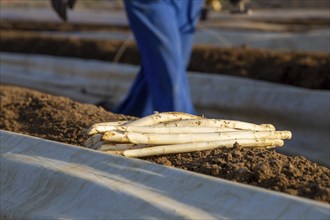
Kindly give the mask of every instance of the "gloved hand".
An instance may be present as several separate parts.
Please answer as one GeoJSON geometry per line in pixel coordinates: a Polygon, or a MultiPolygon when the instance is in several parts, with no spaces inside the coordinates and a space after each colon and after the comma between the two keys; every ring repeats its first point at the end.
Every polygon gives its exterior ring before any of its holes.
{"type": "Polygon", "coordinates": [[[200,116],[188,114],[180,112],[164,112],[162,113],[157,113],[138,119],[130,121],[122,121],[99,123],[93,125],[85,132],[90,136],[84,143],[85,147],[110,153],[122,155],[128,157],[140,157],[190,152],[213,149],[223,147],[232,147],[236,146],[247,147],[260,147],[269,148],[277,146],[283,146],[284,142],[283,139],[291,139],[291,131],[276,131],[274,126],[270,124],[263,124],[259,125],[245,122],[228,120],[214,119],[208,119],[200,116]]]}
{"type": "Polygon", "coordinates": [[[61,19],[65,21],[67,21],[67,13],[66,9],[69,8],[69,9],[73,9],[76,2],[76,0],[51,0],[51,3],[53,8],[61,19]]]}
{"type": "Polygon", "coordinates": [[[221,11],[222,7],[222,5],[220,1],[221,0],[206,0],[205,5],[206,3],[207,8],[211,8],[213,10],[217,12],[221,11]]]}

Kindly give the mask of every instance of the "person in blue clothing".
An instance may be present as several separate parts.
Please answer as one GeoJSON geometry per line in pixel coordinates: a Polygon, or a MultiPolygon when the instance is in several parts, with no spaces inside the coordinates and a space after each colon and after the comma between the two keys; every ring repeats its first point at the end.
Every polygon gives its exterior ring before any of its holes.
{"type": "Polygon", "coordinates": [[[141,57],[141,68],[126,98],[113,111],[117,113],[141,117],[151,114],[155,111],[161,112],[170,111],[177,111],[189,113],[195,113],[191,98],[188,79],[186,74],[186,70],[190,57],[196,24],[199,19],[204,0],[125,0],[125,7],[128,19],[132,30],[134,34],[141,57]]]}
{"type": "Polygon", "coordinates": [[[186,73],[186,68],[189,62],[193,41],[193,36],[196,24],[199,19],[204,0],[125,0],[125,6],[127,15],[141,55],[141,69],[126,98],[114,111],[117,113],[142,117],[151,114],[155,111],[161,112],[168,111],[177,111],[191,113],[196,113],[191,100],[189,84],[186,73]]]}

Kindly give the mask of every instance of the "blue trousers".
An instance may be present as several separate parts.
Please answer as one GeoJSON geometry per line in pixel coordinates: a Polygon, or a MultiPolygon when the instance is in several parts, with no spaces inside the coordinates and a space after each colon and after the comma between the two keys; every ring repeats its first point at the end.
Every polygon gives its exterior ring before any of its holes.
{"type": "Polygon", "coordinates": [[[195,113],[190,94],[189,83],[187,79],[186,70],[190,57],[196,23],[199,19],[200,12],[204,2],[203,0],[125,0],[125,5],[126,11],[141,57],[141,68],[126,98],[114,111],[117,113],[141,117],[151,114],[155,111],[161,112],[170,111],[177,111],[191,113],[195,113]]]}

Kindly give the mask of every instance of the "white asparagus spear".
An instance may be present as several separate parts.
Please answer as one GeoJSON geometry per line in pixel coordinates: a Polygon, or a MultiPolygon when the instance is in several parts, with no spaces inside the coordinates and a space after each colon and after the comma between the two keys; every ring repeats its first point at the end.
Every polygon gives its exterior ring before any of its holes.
{"type": "Polygon", "coordinates": [[[291,131],[240,131],[224,132],[212,133],[190,134],[147,134],[131,132],[109,131],[110,132],[105,132],[102,138],[103,140],[117,142],[127,143],[144,144],[154,144],[158,145],[169,144],[176,144],[197,142],[214,141],[226,140],[233,139],[237,140],[240,139],[264,138],[275,139],[291,139],[291,131]]]}
{"type": "MultiPolygon", "coordinates": [[[[104,141],[99,141],[97,142],[93,145],[88,146],[88,148],[96,150],[99,150],[100,146],[102,145],[104,141]]],[[[87,147],[86,144],[85,146],[87,147]]]]}
{"type": "Polygon", "coordinates": [[[97,150],[104,151],[114,151],[112,150],[118,151],[122,151],[132,149],[138,149],[152,147],[156,145],[137,144],[125,144],[111,143],[103,142],[97,149],[97,150]]]}
{"type": "Polygon", "coordinates": [[[93,147],[97,142],[101,141],[103,134],[96,134],[90,137],[84,142],[84,146],[88,148],[93,148],[93,147]]]}
{"type": "Polygon", "coordinates": [[[87,135],[91,135],[99,133],[104,133],[106,131],[115,130],[116,128],[116,126],[123,125],[129,121],[114,121],[116,122],[111,122],[97,123],[92,125],[86,132],[87,135]]]}
{"type": "Polygon", "coordinates": [[[151,146],[156,146],[154,145],[137,144],[125,143],[117,143],[102,141],[98,141],[93,145],[88,148],[90,148],[95,150],[106,151],[113,150],[117,151],[121,151],[130,149],[134,149],[146,147],[151,146]]]}
{"type": "Polygon", "coordinates": [[[159,155],[179,153],[191,152],[196,151],[207,150],[222,147],[233,147],[234,144],[237,143],[243,147],[258,147],[283,146],[284,141],[279,139],[243,139],[239,140],[227,140],[211,142],[205,142],[191,143],[171,145],[159,146],[147,148],[138,149],[130,150],[125,150],[123,153],[124,156],[129,157],[143,157],[148,156],[159,155]]]}
{"type": "Polygon", "coordinates": [[[236,129],[247,130],[264,131],[262,130],[269,131],[274,131],[275,129],[274,125],[268,124],[263,124],[259,125],[251,123],[239,121],[229,120],[215,119],[211,119],[201,118],[199,119],[189,119],[177,121],[173,121],[161,123],[154,125],[156,127],[178,127],[193,126],[214,127],[224,127],[236,129]]]}
{"type": "Polygon", "coordinates": [[[147,126],[127,126],[123,125],[125,126],[115,126],[116,129],[112,129],[114,130],[131,132],[144,133],[165,134],[180,133],[184,134],[185,133],[205,133],[220,132],[233,131],[237,131],[236,129],[223,127],[187,127],[189,126],[183,127],[163,127],[147,126]]]}
{"type": "Polygon", "coordinates": [[[132,126],[147,126],[157,124],[163,122],[177,120],[188,119],[192,119],[203,118],[200,116],[194,115],[186,113],[180,112],[164,112],[160,113],[156,113],[127,123],[127,125],[132,126]]]}
{"type": "Polygon", "coordinates": [[[153,126],[136,126],[126,125],[127,121],[119,122],[99,123],[95,124],[87,130],[87,134],[90,135],[98,133],[103,133],[107,131],[117,130],[122,131],[129,131],[143,133],[205,133],[225,131],[229,131],[242,130],[245,126],[245,130],[272,130],[269,125],[264,126],[260,125],[256,125],[248,123],[231,121],[210,119],[195,119],[191,120],[172,121],[167,124],[157,124],[153,126]]]}
{"type": "Polygon", "coordinates": [[[104,151],[102,152],[107,153],[114,154],[124,156],[123,153],[125,152],[122,150],[111,150],[109,151],[104,151]]]}
{"type": "Polygon", "coordinates": [[[85,132],[87,135],[91,135],[99,133],[103,133],[107,131],[119,130],[120,131],[129,131],[143,133],[208,133],[212,132],[229,131],[234,131],[237,129],[222,127],[205,127],[197,126],[199,127],[194,126],[179,127],[166,127],[144,126],[125,126],[125,122],[123,123],[116,123],[112,122],[111,124],[105,123],[101,123],[95,124],[85,132]]]}
{"type": "MultiPolygon", "coordinates": [[[[267,124],[258,125],[250,123],[238,121],[229,120],[211,119],[206,119],[199,116],[192,115],[184,113],[172,112],[167,112],[165,113],[159,113],[149,116],[133,121],[122,121],[101,123],[97,123],[92,126],[87,130],[87,134],[90,135],[98,133],[103,133],[107,131],[116,130],[122,130],[120,131],[130,130],[138,132],[143,132],[138,128],[129,129],[121,128],[117,128],[116,126],[124,125],[136,127],[139,126],[147,127],[146,126],[151,123],[155,123],[154,127],[188,127],[209,127],[228,128],[244,130],[275,130],[275,127],[273,125],[267,124]],[[183,119],[187,117],[190,119],[183,119]],[[145,123],[145,125],[142,124],[145,123]]],[[[158,131],[147,131],[143,133],[178,133],[176,132],[167,132],[166,129],[161,129],[158,131]]],[[[212,130],[209,132],[213,132],[212,130]]]]}

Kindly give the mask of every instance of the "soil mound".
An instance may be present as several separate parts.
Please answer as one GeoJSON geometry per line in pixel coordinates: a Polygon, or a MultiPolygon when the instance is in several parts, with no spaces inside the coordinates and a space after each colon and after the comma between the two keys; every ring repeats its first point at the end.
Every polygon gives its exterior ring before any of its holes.
{"type": "MultiPolygon", "coordinates": [[[[327,167],[320,166],[300,156],[291,157],[278,153],[274,150],[234,147],[234,148],[217,149],[191,153],[187,153],[143,158],[145,160],[164,165],[171,166],[204,174],[274,190],[325,202],[330,203],[330,171],[327,167]]],[[[21,133],[56,141],[81,146],[86,138],[83,134],[83,131],[94,123],[110,121],[127,120],[133,117],[115,114],[106,111],[102,108],[87,104],[78,103],[64,97],[54,96],[24,88],[11,86],[1,85],[0,93],[1,101],[1,106],[0,129],[21,133]]]]}

